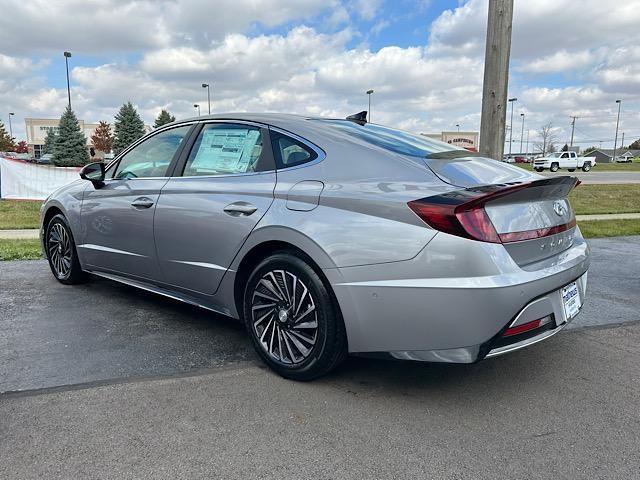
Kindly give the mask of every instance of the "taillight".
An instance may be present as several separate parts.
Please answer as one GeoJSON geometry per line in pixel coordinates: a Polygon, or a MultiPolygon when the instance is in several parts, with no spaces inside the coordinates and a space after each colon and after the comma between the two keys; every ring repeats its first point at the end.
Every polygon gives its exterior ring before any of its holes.
{"type": "Polygon", "coordinates": [[[493,243],[500,243],[500,239],[495,229],[482,205],[467,206],[463,204],[433,202],[433,197],[409,202],[408,205],[422,220],[435,229],[450,234],[466,238],[493,243]]]}
{"type": "MultiPolygon", "coordinates": [[[[460,237],[491,243],[507,243],[534,239],[556,234],[570,229],[576,226],[575,218],[565,224],[550,227],[518,232],[498,233],[485,210],[485,206],[489,201],[493,201],[521,190],[544,184],[567,182],[561,178],[507,185],[491,185],[462,190],[424,198],[408,202],[409,208],[422,220],[434,229],[460,237]]],[[[576,184],[577,180],[573,179],[572,189],[576,184]]]]}

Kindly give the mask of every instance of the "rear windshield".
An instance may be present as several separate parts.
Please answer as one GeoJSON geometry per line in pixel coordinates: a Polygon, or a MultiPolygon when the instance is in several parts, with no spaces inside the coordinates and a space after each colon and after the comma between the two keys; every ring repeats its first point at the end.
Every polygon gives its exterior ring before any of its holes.
{"type": "Polygon", "coordinates": [[[369,123],[362,125],[346,120],[331,120],[320,119],[316,120],[323,122],[343,132],[366,142],[396,153],[417,157],[424,157],[433,153],[462,149],[447,143],[432,139],[426,136],[413,134],[400,130],[369,123]]]}

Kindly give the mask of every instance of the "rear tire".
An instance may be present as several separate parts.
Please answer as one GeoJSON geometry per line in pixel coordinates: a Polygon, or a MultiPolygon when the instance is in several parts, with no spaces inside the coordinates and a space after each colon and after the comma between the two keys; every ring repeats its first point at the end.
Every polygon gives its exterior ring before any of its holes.
{"type": "Polygon", "coordinates": [[[550,169],[551,172],[555,172],[558,171],[559,167],[558,163],[555,163],[555,162],[551,164],[550,169]]]}
{"type": "Polygon", "coordinates": [[[60,214],[56,214],[48,223],[45,230],[44,245],[50,268],[55,278],[61,283],[69,285],[86,282],[87,274],[83,272],[79,261],[72,233],[66,218],[60,214]]]}
{"type": "Polygon", "coordinates": [[[591,167],[591,164],[588,162],[587,162],[583,164],[582,170],[585,172],[586,172],[590,171],[591,167]]]}
{"type": "Polygon", "coordinates": [[[307,381],[322,376],[334,368],[347,356],[347,340],[342,318],[331,294],[315,270],[303,259],[289,251],[280,251],[266,258],[255,267],[246,284],[243,301],[243,314],[245,326],[256,350],[265,363],[281,376],[294,380],[307,381]]]}

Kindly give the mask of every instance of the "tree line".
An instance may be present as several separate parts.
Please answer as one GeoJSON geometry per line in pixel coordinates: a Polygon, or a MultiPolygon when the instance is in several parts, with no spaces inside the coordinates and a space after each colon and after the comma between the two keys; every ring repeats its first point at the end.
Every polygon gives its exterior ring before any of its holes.
{"type": "MultiPolygon", "coordinates": [[[[113,133],[109,122],[101,121],[91,137],[92,148],[88,150],[86,138],[80,127],[77,117],[70,107],[66,108],[60,119],[58,129],[49,129],[45,137],[42,153],[52,155],[53,164],[57,166],[81,166],[96,160],[94,157],[98,151],[104,154],[112,152],[117,155],[145,134],[145,126],[141,117],[131,102],[126,102],[119,110],[115,117],[113,133]]],[[[27,153],[27,144],[23,141],[16,143],[6,130],[4,124],[0,121],[0,151],[23,153],[27,153]]],[[[163,108],[155,120],[154,128],[173,122],[176,118],[163,108]]]]}

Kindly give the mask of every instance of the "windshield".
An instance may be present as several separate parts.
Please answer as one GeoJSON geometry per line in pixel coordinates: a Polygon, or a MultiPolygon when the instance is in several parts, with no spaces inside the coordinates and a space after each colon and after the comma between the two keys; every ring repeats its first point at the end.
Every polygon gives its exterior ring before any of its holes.
{"type": "Polygon", "coordinates": [[[547,156],[550,158],[559,158],[562,153],[563,152],[556,152],[558,153],[553,153],[547,156]]]}
{"type": "Polygon", "coordinates": [[[455,150],[464,150],[453,145],[443,142],[421,135],[416,135],[411,133],[396,129],[368,123],[361,125],[351,121],[345,120],[334,120],[316,119],[338,129],[347,134],[369,143],[393,152],[405,155],[423,158],[433,153],[450,151],[455,150]]]}

